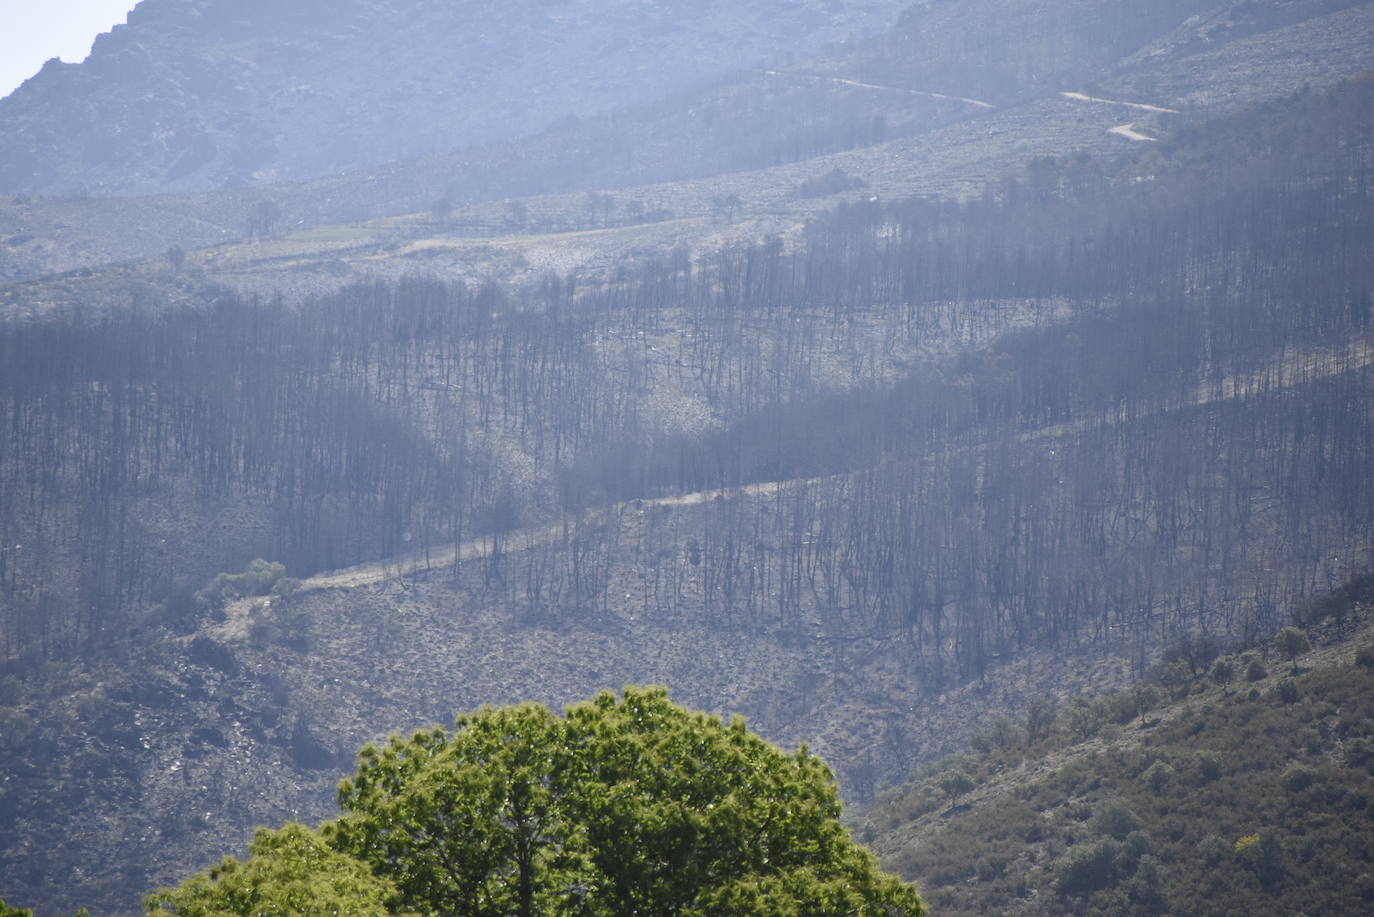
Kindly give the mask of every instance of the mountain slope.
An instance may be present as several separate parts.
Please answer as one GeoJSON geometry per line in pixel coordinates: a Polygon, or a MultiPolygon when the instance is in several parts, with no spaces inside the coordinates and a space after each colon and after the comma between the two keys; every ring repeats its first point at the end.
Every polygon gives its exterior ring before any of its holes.
{"type": "Polygon", "coordinates": [[[202,189],[307,178],[534,131],[566,116],[579,116],[654,98],[728,70],[890,25],[902,4],[897,0],[834,4],[811,0],[702,1],[693,4],[591,0],[439,3],[422,0],[270,3],[238,0],[144,0],[129,15],[128,24],[98,38],[86,63],[69,65],[53,62],[0,103],[0,191],[130,193],[202,189]]]}
{"type": "Polygon", "coordinates": [[[1163,691],[1148,684],[1115,696],[1080,697],[1056,711],[1041,703],[1034,740],[1028,742],[1024,720],[989,719],[975,752],[924,767],[921,777],[888,794],[861,818],[859,833],[879,850],[887,867],[918,883],[934,909],[943,914],[1228,915],[1269,912],[1351,914],[1367,912],[1374,895],[1369,863],[1374,851],[1374,740],[1374,646],[1366,604],[1351,635],[1350,620],[1318,622],[1328,642],[1300,658],[1301,675],[1268,644],[1226,661],[1235,672],[1234,682],[1221,687],[1203,674],[1173,688],[1182,698],[1135,717],[1136,697],[1163,698],[1163,691]],[[959,788],[958,775],[972,778],[959,788]]]}
{"type": "MultiPolygon", "coordinates": [[[[798,60],[778,70],[733,75],[653,102],[563,123],[532,135],[311,181],[191,195],[71,199],[0,196],[0,283],[162,253],[174,244],[188,250],[239,240],[252,207],[269,198],[281,208],[281,229],[302,228],[409,213],[423,234],[484,237],[573,230],[712,214],[711,199],[734,192],[744,201],[739,213],[781,215],[759,231],[776,233],[827,200],[797,200],[797,187],[838,167],[867,182],[867,195],[973,194],[1040,155],[1064,155],[1078,149],[1109,156],[1143,142],[1110,131],[1121,127],[1161,139],[1186,123],[1289,94],[1305,84],[1316,90],[1374,67],[1374,4],[1309,4],[1282,4],[1283,15],[1191,45],[1158,23],[1136,35],[1145,50],[1104,64],[1089,54],[1091,32],[1074,33],[1075,48],[1098,63],[995,99],[993,109],[965,101],[973,87],[952,79],[922,90],[918,74],[892,71],[891,54],[901,28],[841,54],[798,60]],[[1140,101],[1181,112],[1177,115],[1064,97],[1087,88],[1097,97],[1140,101]],[[609,215],[572,193],[619,191],[609,215]],[[443,225],[428,216],[434,201],[447,197],[456,208],[443,225]],[[553,198],[507,203],[539,194],[553,198]]],[[[710,245],[711,227],[662,244],[710,245]]],[[[1045,53],[1022,51],[1031,70],[1049,66],[1045,53]]],[[[937,50],[949,40],[934,32],[922,39],[937,50]]],[[[926,48],[910,47],[909,61],[921,61],[926,48]]],[[[1071,8],[1053,13],[1072,24],[1071,8]]]]}
{"type": "MultiPolygon", "coordinates": [[[[31,277],[0,292],[0,729],[19,751],[0,764],[0,818],[17,840],[0,850],[4,897],[60,914],[83,904],[131,913],[140,892],[237,849],[251,824],[330,815],[333,783],[360,742],[483,703],[539,698],[555,705],[627,681],[667,681],[692,706],[744,714],[770,739],[823,751],[853,801],[965,742],[995,716],[1046,692],[1089,693],[1139,677],[1174,639],[1198,634],[1248,646],[1369,560],[1374,543],[1374,278],[1367,254],[1374,216],[1374,2],[1161,3],[928,2],[885,37],[729,75],[651,102],[436,156],[290,183],[156,197],[7,197],[0,205],[0,277],[31,277]],[[267,201],[280,216],[245,240],[245,219],[267,201]]],[[[276,80],[308,30],[297,21],[259,43],[222,19],[224,47],[276,80]]],[[[364,71],[347,37],[319,53],[344,86],[364,71]]],[[[340,8],[377,28],[414,6],[380,2],[340,8]]],[[[299,121],[329,143],[339,122],[322,101],[299,121]]],[[[81,173],[52,122],[53,162],[81,173]]],[[[148,9],[203,14],[221,7],[165,1],[148,9]]],[[[270,98],[252,115],[286,135],[270,98]]],[[[373,106],[382,84],[354,87],[373,106]]]]}
{"type": "Polygon", "coordinates": [[[3,852],[5,873],[28,877],[13,897],[65,911],[83,902],[126,911],[139,893],[240,845],[249,823],[329,815],[332,782],[361,741],[486,702],[539,698],[555,705],[625,681],[666,681],[694,707],[743,713],[771,740],[809,743],[832,762],[851,800],[864,798],[923,759],[955,748],[989,716],[1037,692],[1120,683],[1147,667],[1167,635],[1200,629],[1239,641],[1273,632],[1296,601],[1365,562],[1371,545],[1369,231],[1371,84],[1367,80],[1258,107],[1149,148],[1097,131],[1137,156],[1046,159],[977,199],[850,203],[782,243],[653,254],[600,284],[548,279],[522,290],[405,278],[359,284],[294,303],[220,296],[5,325],[0,336],[0,418],[18,437],[1,440],[0,625],[6,644],[5,729],[32,753],[11,762],[0,804],[23,840],[3,852]],[[237,602],[251,577],[213,578],[259,554],[282,561],[305,582],[237,602]],[[1274,194],[1271,180],[1301,166],[1302,182],[1274,194]],[[58,901],[41,897],[81,867],[58,901]]]}

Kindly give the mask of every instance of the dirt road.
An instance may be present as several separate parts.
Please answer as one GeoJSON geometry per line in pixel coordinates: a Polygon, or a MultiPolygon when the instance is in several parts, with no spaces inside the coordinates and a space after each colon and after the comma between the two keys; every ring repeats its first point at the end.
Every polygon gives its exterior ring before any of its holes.
{"type": "MultiPolygon", "coordinates": [[[[1289,355],[1281,365],[1243,377],[1233,377],[1200,386],[1191,404],[1198,406],[1221,400],[1238,399],[1304,381],[1374,365],[1374,344],[1358,339],[1338,348],[1289,355]]],[[[418,553],[323,573],[302,581],[302,591],[364,586],[461,561],[478,560],[490,556],[496,544],[489,535],[432,550],[426,554],[418,553]]],[[[635,506],[639,508],[696,506],[717,500],[774,495],[784,489],[848,477],[855,472],[842,472],[837,475],[757,483],[735,488],[711,490],[631,501],[606,508],[609,513],[635,506]]],[[[554,541],[562,535],[570,521],[565,519],[508,533],[499,538],[504,550],[519,551],[554,541]]],[[[1018,438],[1024,442],[1041,441],[1060,437],[1085,428],[1085,422],[1069,422],[1022,433],[1018,438]]]]}
{"type": "Polygon", "coordinates": [[[956,96],[933,91],[920,90],[865,82],[844,78],[810,74],[769,70],[758,71],[768,76],[802,78],[829,82],[861,88],[898,92],[945,100],[961,102],[988,109],[996,108],[994,104],[973,98],[956,96]]]}
{"type": "Polygon", "coordinates": [[[1179,114],[1178,110],[1150,104],[1108,99],[1092,96],[1078,92],[1059,92],[1060,96],[1070,100],[1106,104],[1127,107],[1159,113],[1179,114]]]}
{"type": "Polygon", "coordinates": [[[1146,135],[1135,130],[1134,122],[1109,128],[1109,132],[1133,141],[1152,142],[1158,142],[1156,138],[1146,135]]]}

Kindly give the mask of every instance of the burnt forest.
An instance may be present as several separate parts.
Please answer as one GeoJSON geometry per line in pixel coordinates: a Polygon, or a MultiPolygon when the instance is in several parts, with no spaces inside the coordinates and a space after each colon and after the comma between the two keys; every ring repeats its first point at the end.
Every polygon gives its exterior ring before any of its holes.
{"type": "Polygon", "coordinates": [[[556,709],[626,685],[666,685],[677,703],[745,720],[767,741],[817,753],[834,773],[850,829],[939,914],[1231,914],[1322,900],[1325,913],[1359,913],[1374,897],[1374,835],[1362,826],[1323,836],[1323,821],[1374,806],[1370,673],[1374,556],[1374,3],[1303,0],[792,2],[231,3],[226,0],[143,0],[82,64],[52,63],[0,102],[0,827],[0,896],[37,914],[143,914],[142,896],[245,849],[255,827],[337,818],[336,789],[364,745],[490,705],[534,701],[556,709]],[[1273,793],[1327,793],[1246,823],[1244,793],[1173,805],[1209,814],[1197,834],[1159,800],[1210,756],[1222,763],[1199,786],[1274,769],[1273,793]],[[1269,705],[1295,722],[1233,741],[1269,705]],[[1010,842],[994,822],[1035,805],[1010,842]],[[1278,757],[1230,767],[1271,739],[1278,757]],[[1161,760],[1180,776],[1140,777],[1161,760]],[[1348,877],[1322,892],[1323,870],[1348,877]]]}

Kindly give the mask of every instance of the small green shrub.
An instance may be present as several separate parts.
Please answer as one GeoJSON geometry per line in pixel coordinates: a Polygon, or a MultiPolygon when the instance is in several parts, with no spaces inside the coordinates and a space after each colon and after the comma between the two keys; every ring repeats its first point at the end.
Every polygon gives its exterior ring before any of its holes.
{"type": "Polygon", "coordinates": [[[1291,792],[1299,792],[1306,789],[1315,783],[1319,778],[1319,772],[1310,766],[1299,764],[1294,764],[1285,769],[1281,778],[1281,782],[1285,789],[1291,792]]]}
{"type": "Polygon", "coordinates": [[[993,721],[988,729],[974,735],[971,741],[971,745],[978,753],[986,755],[998,750],[1004,749],[1019,743],[1023,733],[1009,718],[999,717],[993,721]]]}
{"type": "Polygon", "coordinates": [[[1200,752],[1196,758],[1199,780],[1204,783],[1209,783],[1220,779],[1223,773],[1223,763],[1219,755],[1211,752],[1200,752]]]}
{"type": "Polygon", "coordinates": [[[1129,835],[1140,828],[1141,822],[1134,812],[1124,803],[1117,799],[1109,799],[1099,803],[1094,813],[1090,826],[1097,835],[1123,841],[1129,835]]]}
{"type": "Polygon", "coordinates": [[[1297,658],[1311,649],[1311,644],[1306,634],[1302,630],[1290,626],[1281,630],[1275,637],[1275,644],[1279,651],[1292,662],[1294,672],[1297,671],[1297,658]]]}
{"type": "Polygon", "coordinates": [[[1065,716],[1070,733],[1077,739],[1081,741],[1098,734],[1110,716],[1107,706],[1101,699],[1075,698],[1066,709],[1065,716]]]}
{"type": "Polygon", "coordinates": [[[1118,842],[1107,838],[1094,843],[1080,845],[1070,848],[1057,862],[1055,872],[1061,893],[1069,895],[1091,892],[1105,888],[1117,879],[1116,863],[1122,847],[1118,842]]]}
{"type": "Polygon", "coordinates": [[[1136,766],[1136,774],[1142,774],[1158,762],[1171,763],[1171,756],[1167,750],[1159,747],[1151,747],[1143,750],[1136,766]]]}
{"type": "Polygon", "coordinates": [[[1228,844],[1224,839],[1215,834],[1208,834],[1198,843],[1197,852],[1203,863],[1209,866],[1214,866],[1224,860],[1232,851],[1232,845],[1228,844]]]}
{"type": "Polygon", "coordinates": [[[1374,740],[1362,737],[1348,741],[1344,746],[1344,755],[1347,765],[1354,767],[1361,767],[1374,760],[1374,740]]]}
{"type": "Polygon", "coordinates": [[[1156,794],[1161,792],[1173,778],[1176,772],[1172,765],[1162,760],[1157,761],[1141,774],[1141,782],[1156,794]]]}
{"type": "Polygon", "coordinates": [[[1278,690],[1278,694],[1283,703],[1288,704],[1294,704],[1299,700],[1300,696],[1299,689],[1296,680],[1292,678],[1285,678],[1279,682],[1278,690]]]}
{"type": "Polygon", "coordinates": [[[236,598],[268,595],[285,576],[285,566],[280,563],[270,563],[260,558],[252,561],[243,572],[238,574],[220,573],[195,596],[198,602],[212,610],[218,609],[236,598]]]}

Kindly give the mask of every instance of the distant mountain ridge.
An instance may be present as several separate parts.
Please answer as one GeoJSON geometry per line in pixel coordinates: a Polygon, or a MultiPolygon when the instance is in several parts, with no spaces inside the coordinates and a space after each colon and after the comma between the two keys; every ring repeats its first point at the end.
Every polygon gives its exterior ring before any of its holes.
{"type": "Polygon", "coordinates": [[[558,120],[641,102],[784,52],[814,52],[827,43],[891,27],[906,0],[742,0],[694,0],[690,4],[623,0],[473,0],[449,4],[430,0],[298,0],[286,5],[257,0],[144,0],[129,15],[127,24],[97,38],[90,58],[82,64],[51,63],[0,103],[0,192],[132,194],[203,190],[308,178],[538,130],[558,120]]]}

